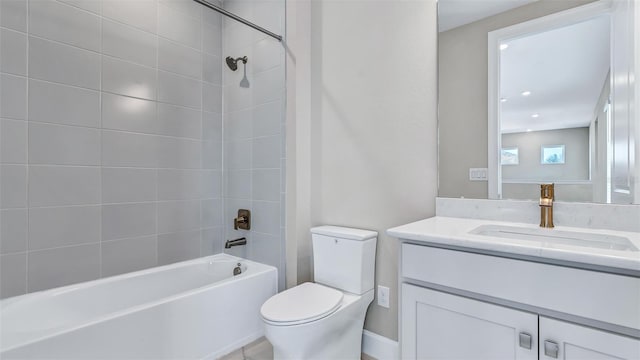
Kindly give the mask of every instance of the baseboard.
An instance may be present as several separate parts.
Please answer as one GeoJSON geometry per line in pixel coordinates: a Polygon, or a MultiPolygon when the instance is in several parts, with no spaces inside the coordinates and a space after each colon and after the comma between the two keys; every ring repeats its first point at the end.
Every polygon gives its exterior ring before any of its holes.
{"type": "Polygon", "coordinates": [[[362,351],[365,354],[379,360],[395,360],[399,359],[399,347],[398,342],[374,333],[367,330],[363,330],[362,351]]]}

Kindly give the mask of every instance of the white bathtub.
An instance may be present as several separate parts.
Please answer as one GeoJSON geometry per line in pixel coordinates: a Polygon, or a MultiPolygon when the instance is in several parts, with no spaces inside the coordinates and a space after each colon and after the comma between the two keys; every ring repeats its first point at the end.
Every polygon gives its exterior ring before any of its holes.
{"type": "Polygon", "coordinates": [[[261,304],[277,292],[277,268],[223,254],[212,256],[98,280],[15,297],[0,301],[0,359],[26,358],[31,359],[210,359],[223,355],[260,337],[264,332],[259,312],[261,304]],[[234,276],[232,270],[241,262],[242,274],[234,276]]]}

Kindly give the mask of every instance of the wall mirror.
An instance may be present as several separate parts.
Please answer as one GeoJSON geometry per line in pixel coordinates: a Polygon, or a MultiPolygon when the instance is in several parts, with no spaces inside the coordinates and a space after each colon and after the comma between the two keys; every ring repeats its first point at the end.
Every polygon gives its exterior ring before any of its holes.
{"type": "Polygon", "coordinates": [[[640,203],[638,179],[639,166],[634,166],[640,152],[634,141],[640,137],[640,127],[633,105],[639,95],[634,82],[634,66],[638,66],[638,38],[633,36],[639,11],[631,0],[598,1],[506,0],[477,1],[471,0],[439,0],[439,155],[440,171],[439,196],[499,199],[538,199],[540,183],[556,183],[556,200],[609,203],[640,203]],[[470,181],[467,169],[484,167],[488,168],[486,181],[470,181]]]}

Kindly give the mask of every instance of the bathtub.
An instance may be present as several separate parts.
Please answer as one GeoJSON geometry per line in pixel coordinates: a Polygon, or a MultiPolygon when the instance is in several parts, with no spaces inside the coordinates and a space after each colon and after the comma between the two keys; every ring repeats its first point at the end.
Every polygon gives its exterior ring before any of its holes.
{"type": "Polygon", "coordinates": [[[240,347],[262,336],[264,332],[259,311],[262,303],[277,292],[277,268],[224,254],[212,256],[20,296],[0,301],[0,359],[52,359],[213,359],[240,347]],[[239,262],[242,272],[238,275],[232,275],[239,262]]]}

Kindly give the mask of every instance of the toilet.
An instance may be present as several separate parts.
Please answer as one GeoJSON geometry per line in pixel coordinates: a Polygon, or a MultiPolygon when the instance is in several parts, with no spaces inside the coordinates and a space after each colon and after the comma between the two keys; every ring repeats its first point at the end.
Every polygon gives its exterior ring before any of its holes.
{"type": "Polygon", "coordinates": [[[265,327],[265,336],[273,346],[275,359],[360,359],[362,333],[366,311],[374,297],[374,275],[377,232],[365,230],[333,226],[322,226],[311,228],[314,265],[314,283],[304,283],[284,291],[268,299],[261,308],[261,314],[265,327]]]}

